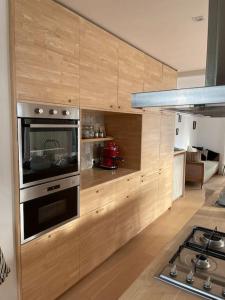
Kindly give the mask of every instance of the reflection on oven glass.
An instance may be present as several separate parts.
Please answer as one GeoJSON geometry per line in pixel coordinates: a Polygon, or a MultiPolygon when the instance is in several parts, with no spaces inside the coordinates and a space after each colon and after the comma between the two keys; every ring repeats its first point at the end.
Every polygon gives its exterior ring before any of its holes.
{"type": "Polygon", "coordinates": [[[58,217],[66,214],[66,210],[67,208],[66,203],[66,199],[62,199],[62,200],[55,202],[49,204],[44,206],[40,207],[38,213],[38,223],[41,225],[50,221],[58,217]]]}

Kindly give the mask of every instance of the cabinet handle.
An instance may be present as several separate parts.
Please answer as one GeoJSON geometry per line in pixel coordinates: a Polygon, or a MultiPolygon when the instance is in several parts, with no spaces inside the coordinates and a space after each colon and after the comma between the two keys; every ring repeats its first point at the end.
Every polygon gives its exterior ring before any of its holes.
{"type": "Polygon", "coordinates": [[[99,190],[96,190],[96,193],[99,193],[99,190]]]}
{"type": "Polygon", "coordinates": [[[68,102],[71,103],[73,101],[70,99],[68,99],[68,102]]]}
{"type": "Polygon", "coordinates": [[[126,198],[128,199],[129,197],[127,194],[126,198]]]}
{"type": "Polygon", "coordinates": [[[100,213],[98,212],[100,211],[96,210],[96,214],[100,213]]]}
{"type": "Polygon", "coordinates": [[[142,184],[144,181],[145,180],[141,180],[142,184]]]}
{"type": "Polygon", "coordinates": [[[118,106],[119,110],[121,107],[122,106],[118,106]]]}
{"type": "Polygon", "coordinates": [[[48,238],[51,238],[51,234],[50,235],[49,233],[48,238]]]}
{"type": "Polygon", "coordinates": [[[110,108],[113,108],[113,105],[110,105],[110,108]]]}
{"type": "Polygon", "coordinates": [[[127,181],[131,181],[130,180],[128,177],[127,181]]]}

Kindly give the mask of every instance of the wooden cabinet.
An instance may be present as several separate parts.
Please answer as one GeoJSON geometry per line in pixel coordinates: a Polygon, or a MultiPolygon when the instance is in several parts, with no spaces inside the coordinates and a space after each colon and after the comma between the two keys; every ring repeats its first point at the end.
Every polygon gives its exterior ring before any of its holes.
{"type": "Polygon", "coordinates": [[[144,228],[150,224],[158,217],[159,217],[158,212],[158,201],[160,192],[160,190],[158,194],[159,177],[159,173],[158,172],[154,173],[146,172],[141,175],[140,191],[139,196],[139,214],[140,230],[144,229],[144,228]]]}
{"type": "Polygon", "coordinates": [[[162,63],[149,56],[145,55],[144,58],[144,69],[145,67],[144,76],[144,91],[158,91],[163,89],[162,87],[163,71],[163,67],[162,63]]]}
{"type": "Polygon", "coordinates": [[[160,171],[159,176],[159,187],[158,191],[157,210],[157,215],[159,216],[172,206],[172,199],[173,179],[173,169],[172,164],[171,166],[167,168],[160,171]]]}
{"type": "Polygon", "coordinates": [[[67,289],[79,280],[79,236],[77,223],[78,219],[68,224],[57,229],[50,234],[46,234],[39,238],[26,244],[21,247],[21,267],[22,289],[22,299],[25,300],[51,300],[55,299],[67,289]]]}
{"type": "Polygon", "coordinates": [[[177,71],[169,67],[170,66],[163,65],[163,78],[162,89],[165,90],[176,89],[177,87],[177,71]]]}
{"type": "Polygon", "coordinates": [[[144,54],[140,51],[133,47],[121,41],[120,40],[119,47],[119,67],[118,90],[118,108],[124,111],[128,110],[137,111],[131,108],[131,94],[135,92],[143,92],[144,76],[144,54]]]}
{"type": "Polygon", "coordinates": [[[173,164],[174,145],[175,133],[175,114],[173,113],[163,112],[161,116],[160,137],[160,154],[159,169],[165,169],[169,167],[170,168],[173,164]]]}
{"type": "Polygon", "coordinates": [[[90,107],[102,109],[117,109],[117,95],[118,73],[118,39],[112,35],[80,17],[80,103],[81,107],[90,107]]]}
{"type": "Polygon", "coordinates": [[[115,185],[113,182],[102,184],[93,188],[86,189],[80,192],[80,214],[81,216],[86,214],[92,211],[102,207],[115,199],[115,185]]]}
{"type": "Polygon", "coordinates": [[[144,113],[142,117],[142,137],[141,158],[141,170],[145,171],[146,170],[151,170],[152,172],[153,173],[159,169],[159,164],[160,142],[160,129],[161,117],[161,113],[159,112],[152,113],[148,112],[149,113],[144,113]]]}
{"type": "Polygon", "coordinates": [[[116,250],[115,227],[115,218],[114,201],[80,218],[80,276],[81,278],[87,274],[101,263],[107,258],[116,250]]]}
{"type": "Polygon", "coordinates": [[[19,0],[15,2],[15,47],[14,52],[15,64],[14,68],[15,72],[15,87],[17,100],[29,100],[39,102],[46,102],[77,105],[79,102],[79,18],[74,14],[68,10],[50,0],[37,0],[33,1],[27,0],[19,0]]]}
{"type": "Polygon", "coordinates": [[[139,220],[139,212],[138,205],[140,182],[140,176],[136,174],[137,175],[130,176],[121,180],[117,182],[116,187],[115,207],[116,225],[116,243],[118,249],[127,242],[138,233],[140,229],[139,220]]]}
{"type": "Polygon", "coordinates": [[[186,158],[186,152],[184,151],[180,153],[174,153],[173,170],[173,201],[183,196],[184,195],[185,185],[185,176],[186,158]]]}

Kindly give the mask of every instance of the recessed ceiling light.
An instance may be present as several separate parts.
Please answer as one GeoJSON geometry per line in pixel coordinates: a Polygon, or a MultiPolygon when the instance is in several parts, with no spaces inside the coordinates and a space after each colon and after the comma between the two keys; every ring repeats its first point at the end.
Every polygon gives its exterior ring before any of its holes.
{"type": "Polygon", "coordinates": [[[192,17],[192,20],[195,22],[200,22],[204,20],[204,16],[200,15],[201,16],[196,16],[192,17]]]}

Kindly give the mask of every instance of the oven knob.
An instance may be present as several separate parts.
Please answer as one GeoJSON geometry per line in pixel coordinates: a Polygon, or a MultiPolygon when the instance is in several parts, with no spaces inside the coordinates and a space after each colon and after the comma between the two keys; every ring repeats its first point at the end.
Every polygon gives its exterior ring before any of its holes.
{"type": "Polygon", "coordinates": [[[203,284],[204,289],[209,290],[211,290],[212,286],[212,284],[210,276],[209,276],[205,282],[204,281],[204,286],[203,284]]]}
{"type": "Polygon", "coordinates": [[[176,277],[177,275],[178,274],[176,265],[174,264],[171,269],[170,274],[172,277],[176,277]]]}
{"type": "Polygon", "coordinates": [[[50,111],[49,109],[49,114],[53,115],[57,115],[58,113],[59,112],[55,109],[51,109],[50,111]]]}
{"type": "Polygon", "coordinates": [[[188,273],[190,274],[187,274],[186,279],[187,283],[191,283],[190,284],[194,282],[194,274],[192,270],[188,273]]]}
{"type": "Polygon", "coordinates": [[[65,110],[61,113],[65,116],[69,116],[70,115],[70,111],[66,110],[65,110]]]}
{"type": "Polygon", "coordinates": [[[35,111],[36,114],[41,114],[45,111],[41,108],[36,108],[35,111]]]}

